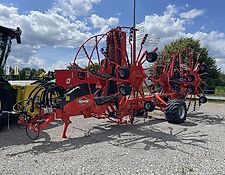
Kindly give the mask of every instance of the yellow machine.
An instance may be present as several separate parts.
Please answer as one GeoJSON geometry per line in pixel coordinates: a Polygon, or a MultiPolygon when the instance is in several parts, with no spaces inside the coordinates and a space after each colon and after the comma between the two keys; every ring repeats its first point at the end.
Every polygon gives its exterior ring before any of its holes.
{"type": "Polygon", "coordinates": [[[37,88],[39,84],[36,83],[25,85],[20,85],[16,84],[11,86],[17,91],[16,96],[16,104],[14,106],[14,110],[17,111],[22,111],[25,107],[26,109],[26,110],[29,114],[29,115],[34,116],[39,113],[36,107],[33,109],[31,109],[31,104],[29,104],[29,100],[32,98],[29,96],[32,92],[36,91],[37,95],[37,97],[41,97],[40,96],[43,91],[39,87],[37,90],[37,88]]]}
{"type": "MultiPolygon", "coordinates": [[[[40,105],[39,100],[41,98],[43,98],[42,102],[49,101],[53,101],[54,96],[53,92],[46,94],[42,93],[46,84],[49,88],[50,92],[53,87],[52,82],[48,84],[47,82],[54,79],[54,72],[48,72],[46,73],[44,72],[37,78],[42,80],[36,82],[38,83],[34,83],[34,81],[11,81],[11,82],[6,79],[6,76],[10,74],[10,68],[8,68],[5,65],[10,52],[11,51],[12,41],[14,38],[18,44],[21,44],[21,39],[20,37],[22,33],[21,29],[18,27],[15,29],[8,28],[0,25],[0,128],[8,123],[9,123],[9,114],[19,114],[23,111],[26,111],[29,116],[36,116],[38,113],[38,107],[34,105],[40,105]]],[[[18,73],[18,67],[16,71],[18,73]]],[[[19,115],[14,115],[17,117],[19,115]]]]}

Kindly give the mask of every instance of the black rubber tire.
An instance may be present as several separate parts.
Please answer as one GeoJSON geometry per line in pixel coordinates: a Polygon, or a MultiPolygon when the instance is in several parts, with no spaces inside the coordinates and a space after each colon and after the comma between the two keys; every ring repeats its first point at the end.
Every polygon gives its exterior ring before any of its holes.
{"type": "Polygon", "coordinates": [[[189,94],[193,94],[195,90],[195,87],[192,85],[188,85],[186,88],[187,93],[189,94]]]}
{"type": "Polygon", "coordinates": [[[167,106],[164,111],[165,113],[166,118],[169,123],[179,124],[184,122],[186,120],[187,114],[187,110],[186,103],[182,100],[178,99],[174,99],[174,100],[169,101],[167,106]]]}
{"type": "Polygon", "coordinates": [[[122,79],[128,79],[130,75],[130,69],[129,68],[124,66],[125,67],[120,67],[119,70],[119,77],[122,79]]]}
{"type": "Polygon", "coordinates": [[[156,61],[158,57],[156,52],[148,52],[146,56],[146,60],[150,63],[152,63],[156,61]]]}
{"type": "Polygon", "coordinates": [[[199,99],[199,103],[202,104],[206,103],[207,102],[207,98],[204,96],[200,96],[199,99]]]}
{"type": "Polygon", "coordinates": [[[195,80],[195,76],[191,74],[190,74],[186,76],[186,80],[189,82],[193,82],[195,80]]]}
{"type": "Polygon", "coordinates": [[[119,87],[119,91],[123,96],[130,95],[132,89],[130,85],[127,83],[123,83],[125,84],[121,84],[119,87]]]}
{"type": "Polygon", "coordinates": [[[2,113],[2,111],[10,111],[14,110],[11,108],[13,108],[14,100],[13,94],[11,86],[7,83],[0,83],[0,100],[1,104],[0,109],[0,128],[8,123],[8,114],[6,113],[2,113]]]}
{"type": "Polygon", "coordinates": [[[151,112],[155,110],[155,103],[151,101],[148,101],[144,103],[144,109],[149,112],[151,112]]]}

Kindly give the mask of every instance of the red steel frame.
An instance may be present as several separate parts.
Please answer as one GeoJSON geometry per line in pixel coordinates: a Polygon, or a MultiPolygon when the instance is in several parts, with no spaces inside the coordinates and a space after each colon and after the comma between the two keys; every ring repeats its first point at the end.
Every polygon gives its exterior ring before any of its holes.
{"type": "MultiPolygon", "coordinates": [[[[46,107],[39,107],[39,113],[35,116],[30,116],[31,120],[27,121],[22,115],[19,122],[25,124],[30,129],[38,132],[46,128],[50,123],[56,119],[61,119],[64,123],[64,127],[62,135],[63,139],[67,137],[67,129],[70,123],[70,117],[73,116],[82,115],[86,118],[93,117],[100,119],[107,118],[112,121],[122,124],[132,123],[137,111],[144,109],[144,104],[147,102],[153,102],[157,109],[163,110],[167,105],[166,97],[172,98],[185,97],[186,93],[179,95],[171,90],[169,79],[174,73],[175,59],[175,55],[171,56],[170,62],[169,66],[164,66],[162,76],[157,79],[152,76],[147,75],[148,69],[142,66],[146,62],[146,58],[149,53],[148,51],[142,51],[142,46],[147,35],[144,38],[140,46],[137,58],[130,62],[127,56],[126,41],[126,32],[123,31],[122,28],[118,27],[104,34],[94,36],[90,38],[82,44],[75,56],[73,66],[71,70],[56,70],[56,83],[66,89],[72,88],[80,84],[87,83],[89,86],[89,91],[91,91],[90,84],[95,84],[98,91],[80,97],[65,104],[61,109],[57,108],[53,108],[51,112],[44,112],[46,107]],[[87,68],[81,68],[76,64],[76,60],[79,59],[79,54],[83,51],[88,61],[88,67],[94,64],[93,57],[96,56],[100,69],[95,73],[90,72],[87,68]],[[161,93],[153,93],[154,91],[151,86],[148,85],[148,79],[152,79],[153,83],[160,82],[166,90],[161,93]],[[110,96],[118,100],[116,101],[111,101],[98,105],[95,100],[96,96],[99,91],[101,91],[100,97],[105,97],[110,96]],[[127,83],[132,88],[131,93],[125,96],[118,91],[121,85],[127,83]],[[129,77],[123,80],[119,75],[121,66],[129,68],[129,77]],[[106,36],[106,51],[102,51],[103,59],[101,59],[101,54],[98,47],[106,36]],[[110,82],[114,82],[116,86],[117,91],[110,94],[108,93],[110,82]],[[85,46],[92,40],[96,41],[93,48],[89,53],[85,46]],[[115,114],[112,117],[110,112],[115,114]]],[[[199,65],[197,62],[195,66],[193,66],[193,60],[190,56],[189,67],[189,71],[184,73],[182,69],[179,70],[183,78],[189,73],[195,75],[195,81],[191,82],[182,82],[182,87],[186,87],[188,83],[194,85],[195,87],[199,86],[200,79],[197,73],[199,65]]],[[[129,28],[130,30],[129,42],[131,51],[130,57],[131,59],[135,51],[131,49],[134,48],[130,39],[132,34],[136,35],[137,29],[129,28]]],[[[197,87],[194,93],[198,94],[197,87]]],[[[180,66],[183,64],[179,58],[180,66]]],[[[155,53],[156,49],[151,53],[155,53]]]]}

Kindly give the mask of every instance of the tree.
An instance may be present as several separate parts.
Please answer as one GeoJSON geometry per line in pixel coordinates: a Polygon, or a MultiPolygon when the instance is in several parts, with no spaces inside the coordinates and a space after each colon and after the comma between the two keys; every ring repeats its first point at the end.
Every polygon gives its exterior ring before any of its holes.
{"type": "Polygon", "coordinates": [[[225,86],[225,73],[220,73],[220,81],[219,79],[220,84],[218,85],[222,86],[225,86]]]}
{"type": "Polygon", "coordinates": [[[2,78],[5,74],[4,75],[4,70],[1,66],[0,69],[0,75],[2,78]]]}
{"type": "Polygon", "coordinates": [[[91,64],[88,68],[88,69],[91,73],[95,74],[99,71],[100,67],[101,66],[97,63],[93,63],[95,64],[91,64]]]}
{"type": "Polygon", "coordinates": [[[37,77],[37,70],[35,69],[30,68],[26,67],[27,68],[21,68],[23,69],[19,70],[19,76],[20,80],[30,79],[34,79],[32,78],[37,77]]]}
{"type": "Polygon", "coordinates": [[[87,70],[92,73],[95,74],[100,70],[100,65],[97,63],[90,64],[90,65],[84,68],[79,67],[79,65],[75,63],[71,64],[71,63],[67,66],[68,67],[66,68],[70,70],[74,68],[77,69],[83,69],[87,70]]]}
{"type": "Polygon", "coordinates": [[[39,78],[44,76],[46,72],[44,69],[38,69],[36,73],[36,76],[39,78]]]}
{"type": "MultiPolygon", "coordinates": [[[[200,56],[199,61],[203,63],[204,62],[206,63],[207,67],[208,75],[205,77],[203,77],[206,82],[206,83],[208,86],[212,86],[221,85],[219,84],[220,74],[220,70],[217,66],[216,64],[216,60],[208,55],[208,49],[205,47],[201,47],[200,40],[195,40],[192,38],[181,38],[179,39],[178,39],[173,42],[172,42],[164,47],[163,52],[168,54],[172,52],[175,52],[189,48],[193,49],[195,51],[194,54],[194,59],[196,62],[197,58],[197,53],[200,53],[200,56]]],[[[184,63],[185,61],[186,55],[183,55],[184,63]]]]}
{"type": "Polygon", "coordinates": [[[22,68],[19,72],[19,76],[21,80],[30,79],[27,77],[30,76],[30,72],[31,69],[27,67],[26,68],[22,68]],[[28,74],[29,74],[29,75],[28,75],[28,74]]]}

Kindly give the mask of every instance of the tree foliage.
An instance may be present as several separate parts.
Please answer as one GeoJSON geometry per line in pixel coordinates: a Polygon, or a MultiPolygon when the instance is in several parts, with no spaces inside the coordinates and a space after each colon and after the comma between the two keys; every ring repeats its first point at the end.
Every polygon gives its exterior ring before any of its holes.
{"type": "Polygon", "coordinates": [[[98,72],[100,68],[100,65],[97,63],[93,63],[95,64],[91,64],[88,68],[89,71],[94,74],[98,72]]]}
{"type": "MultiPolygon", "coordinates": [[[[169,44],[164,47],[163,52],[169,54],[172,52],[177,52],[183,50],[187,50],[185,49],[189,48],[194,50],[194,59],[196,62],[197,58],[197,53],[200,53],[199,61],[202,63],[205,62],[207,66],[208,75],[205,77],[204,78],[208,86],[213,86],[220,85],[220,80],[219,82],[220,76],[220,69],[217,67],[215,58],[209,56],[208,51],[209,50],[205,47],[201,47],[200,40],[195,40],[192,38],[180,38],[169,44]]],[[[183,55],[183,61],[186,62],[185,57],[186,59],[186,55],[183,55]]]]}
{"type": "Polygon", "coordinates": [[[220,73],[219,86],[224,86],[225,88],[225,73],[220,73]]]}
{"type": "Polygon", "coordinates": [[[32,79],[32,78],[37,76],[37,70],[36,69],[32,69],[27,67],[25,68],[21,68],[23,69],[19,70],[19,78],[22,80],[28,79],[32,79]]]}
{"type": "Polygon", "coordinates": [[[4,70],[1,66],[0,69],[0,76],[4,76],[4,70]]]}
{"type": "MultiPolygon", "coordinates": [[[[101,66],[97,63],[93,63],[95,64],[90,64],[90,65],[84,68],[83,69],[85,69],[89,71],[94,74],[95,74],[99,71],[100,67],[101,66]]],[[[67,66],[67,70],[68,68],[69,70],[74,68],[77,69],[75,68],[79,69],[81,69],[83,68],[79,67],[80,66],[75,63],[71,64],[71,63],[67,66]]]]}
{"type": "MultiPolygon", "coordinates": [[[[43,79],[43,77],[44,77],[49,74],[53,72],[51,72],[45,73],[47,72],[43,69],[35,69],[27,67],[20,69],[19,70],[19,75],[15,75],[14,69],[10,66],[10,70],[9,72],[10,74],[5,77],[9,80],[32,80],[43,79]]],[[[5,76],[4,69],[3,72],[2,76],[5,76]]]]}

